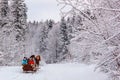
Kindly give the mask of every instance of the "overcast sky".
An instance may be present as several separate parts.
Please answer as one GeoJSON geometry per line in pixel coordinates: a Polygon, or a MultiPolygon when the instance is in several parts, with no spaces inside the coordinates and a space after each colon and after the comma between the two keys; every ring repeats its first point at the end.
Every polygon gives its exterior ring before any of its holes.
{"type": "Polygon", "coordinates": [[[56,21],[60,20],[60,12],[58,7],[57,4],[56,0],[28,0],[24,1],[26,2],[28,9],[28,13],[27,11],[28,17],[28,21],[32,21],[35,20],[39,21],[49,19],[54,19],[56,21]]]}

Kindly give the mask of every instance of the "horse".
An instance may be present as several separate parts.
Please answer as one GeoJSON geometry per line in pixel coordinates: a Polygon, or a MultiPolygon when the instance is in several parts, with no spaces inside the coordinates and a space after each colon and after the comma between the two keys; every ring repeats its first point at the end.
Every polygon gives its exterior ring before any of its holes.
{"type": "Polygon", "coordinates": [[[35,57],[36,62],[36,66],[37,64],[38,68],[41,60],[41,57],[42,56],[38,55],[35,57]]]}

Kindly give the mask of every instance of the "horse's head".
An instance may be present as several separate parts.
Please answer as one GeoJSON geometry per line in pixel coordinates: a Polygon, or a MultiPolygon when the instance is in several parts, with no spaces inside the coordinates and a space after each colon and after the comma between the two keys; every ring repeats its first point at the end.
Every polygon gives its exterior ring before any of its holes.
{"type": "Polygon", "coordinates": [[[41,59],[40,55],[38,55],[34,58],[36,58],[36,64],[39,65],[39,64],[41,60],[41,59]]]}
{"type": "Polygon", "coordinates": [[[40,55],[37,55],[36,58],[39,62],[41,59],[40,55]]]}

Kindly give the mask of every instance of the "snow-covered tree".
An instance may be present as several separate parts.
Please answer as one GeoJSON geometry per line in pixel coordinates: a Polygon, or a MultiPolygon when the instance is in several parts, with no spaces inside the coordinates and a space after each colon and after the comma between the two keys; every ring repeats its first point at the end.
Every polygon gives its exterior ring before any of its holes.
{"type": "Polygon", "coordinates": [[[58,59],[58,55],[56,54],[58,54],[57,49],[59,47],[58,42],[59,41],[58,38],[59,32],[58,34],[59,30],[59,25],[58,24],[56,25],[54,24],[53,26],[55,27],[51,29],[48,35],[48,40],[49,40],[47,44],[47,48],[48,48],[47,52],[47,56],[48,58],[46,62],[49,63],[55,63],[59,60],[56,59],[58,59]]]}
{"type": "Polygon", "coordinates": [[[1,18],[8,17],[9,11],[8,0],[1,0],[0,3],[0,16],[3,17],[1,18]]]}
{"type": "Polygon", "coordinates": [[[13,22],[12,21],[12,26],[14,26],[14,28],[17,32],[18,34],[16,36],[16,40],[19,41],[23,40],[26,38],[24,37],[25,35],[26,28],[27,24],[26,26],[27,22],[27,16],[26,11],[27,13],[26,3],[25,5],[24,0],[12,0],[11,7],[12,20],[13,22]]]}
{"type": "Polygon", "coordinates": [[[72,39],[73,27],[73,25],[71,20],[68,16],[67,21],[67,31],[69,40],[72,39]]]}
{"type": "Polygon", "coordinates": [[[47,36],[48,38],[47,34],[48,36],[48,31],[46,30],[48,30],[47,26],[43,25],[41,28],[42,32],[41,30],[40,39],[40,48],[39,46],[40,50],[41,54],[42,53],[46,51],[47,47],[47,36]]]}
{"type": "MultiPolygon", "coordinates": [[[[77,14],[82,16],[82,18],[84,18],[83,24],[84,26],[83,31],[88,33],[93,36],[96,36],[94,37],[88,37],[90,36],[84,37],[88,40],[92,40],[89,45],[91,48],[90,52],[86,52],[91,55],[90,56],[94,55],[94,58],[99,62],[100,60],[99,67],[100,67],[104,68],[102,69],[105,70],[111,73],[113,78],[110,79],[117,80],[114,77],[118,75],[119,75],[119,62],[118,64],[119,56],[119,41],[120,30],[119,26],[120,22],[119,23],[120,17],[120,7],[119,0],[98,0],[100,1],[96,0],[56,0],[60,3],[58,4],[63,4],[65,5],[61,8],[64,13],[63,9],[64,11],[65,9],[63,8],[67,8],[69,6],[70,9],[69,10],[66,14],[70,13],[70,15],[73,11],[77,14]]],[[[84,39],[80,37],[86,35],[82,32],[81,34],[76,36],[77,37],[72,40],[76,39],[80,42],[84,39]]],[[[86,43],[88,44],[87,41],[86,43]]],[[[77,27],[79,27],[78,25],[77,27]]]]}
{"type": "Polygon", "coordinates": [[[69,43],[69,41],[67,31],[67,27],[65,18],[64,17],[61,19],[60,26],[59,36],[58,39],[59,39],[56,45],[57,49],[56,48],[57,52],[56,50],[56,56],[58,59],[58,61],[63,61],[61,60],[65,59],[69,52],[68,51],[68,47],[67,47],[69,43]]]}
{"type": "Polygon", "coordinates": [[[47,25],[49,29],[53,28],[54,21],[52,20],[47,20],[46,22],[46,26],[47,25]]]}
{"type": "Polygon", "coordinates": [[[1,0],[0,3],[0,26],[3,27],[9,24],[9,9],[8,0],[1,0]]]}

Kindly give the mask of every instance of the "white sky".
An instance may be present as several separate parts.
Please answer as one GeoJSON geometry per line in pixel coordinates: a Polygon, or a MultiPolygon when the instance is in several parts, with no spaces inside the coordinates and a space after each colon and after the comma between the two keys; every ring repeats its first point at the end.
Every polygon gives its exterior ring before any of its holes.
{"type": "Polygon", "coordinates": [[[24,2],[26,2],[28,9],[28,13],[27,11],[28,17],[28,21],[32,21],[35,20],[39,21],[44,20],[45,21],[47,19],[54,19],[52,20],[59,21],[60,19],[60,12],[58,7],[57,4],[56,0],[27,0],[24,2]]]}

